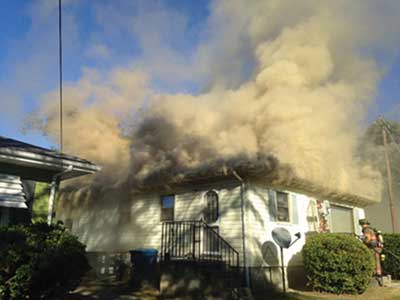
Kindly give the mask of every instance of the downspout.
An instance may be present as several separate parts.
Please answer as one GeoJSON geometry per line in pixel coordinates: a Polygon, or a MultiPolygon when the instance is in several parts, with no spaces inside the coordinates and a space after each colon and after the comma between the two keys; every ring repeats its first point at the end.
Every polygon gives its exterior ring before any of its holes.
{"type": "Polygon", "coordinates": [[[245,281],[246,287],[250,288],[250,276],[248,262],[247,248],[246,237],[246,222],[245,220],[246,208],[245,193],[246,185],[243,179],[239,176],[235,170],[231,169],[233,175],[240,181],[241,185],[241,211],[242,229],[242,233],[243,255],[243,261],[245,272],[245,281]]]}
{"type": "Polygon", "coordinates": [[[67,169],[61,172],[54,175],[52,179],[51,186],[49,201],[48,212],[47,220],[49,226],[52,222],[54,208],[54,204],[56,193],[58,189],[60,181],[60,177],[64,174],[72,171],[74,166],[70,165],[69,165],[67,169]]]}

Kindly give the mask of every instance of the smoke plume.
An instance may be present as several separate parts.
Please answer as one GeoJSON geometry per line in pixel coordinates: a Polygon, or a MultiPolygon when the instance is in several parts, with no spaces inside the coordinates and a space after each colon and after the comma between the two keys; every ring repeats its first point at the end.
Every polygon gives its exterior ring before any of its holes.
{"type": "MultiPolygon", "coordinates": [[[[68,83],[65,88],[65,151],[84,157],[103,166],[103,170],[93,180],[98,183],[123,184],[131,177],[140,182],[155,174],[162,174],[183,169],[198,168],[213,161],[239,158],[251,160],[263,155],[272,155],[282,164],[289,165],[296,176],[333,189],[374,198],[379,190],[379,174],[355,156],[363,121],[374,98],[374,93],[382,71],[368,49],[378,52],[391,47],[391,30],[384,35],[383,26],[396,26],[399,5],[395,2],[383,1],[379,4],[374,1],[280,1],[212,1],[203,40],[180,68],[189,77],[203,86],[200,93],[161,92],[154,88],[153,81],[155,77],[144,64],[136,63],[135,67],[119,68],[106,75],[88,69],[78,82],[68,83]],[[392,18],[381,18],[390,10],[392,18]]],[[[56,92],[51,92],[43,97],[42,105],[32,118],[40,121],[40,128],[51,137],[57,137],[58,127],[56,92]]]]}

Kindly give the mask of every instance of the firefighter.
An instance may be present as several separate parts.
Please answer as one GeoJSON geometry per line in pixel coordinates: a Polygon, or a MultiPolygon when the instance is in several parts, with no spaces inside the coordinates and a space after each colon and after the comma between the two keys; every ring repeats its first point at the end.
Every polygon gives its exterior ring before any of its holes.
{"type": "Polygon", "coordinates": [[[379,233],[377,233],[371,226],[370,228],[370,223],[365,219],[360,219],[359,222],[360,226],[362,227],[363,239],[364,244],[373,252],[375,263],[375,275],[379,278],[383,277],[382,276],[381,259],[381,255],[383,248],[383,242],[380,237],[379,233]]]}

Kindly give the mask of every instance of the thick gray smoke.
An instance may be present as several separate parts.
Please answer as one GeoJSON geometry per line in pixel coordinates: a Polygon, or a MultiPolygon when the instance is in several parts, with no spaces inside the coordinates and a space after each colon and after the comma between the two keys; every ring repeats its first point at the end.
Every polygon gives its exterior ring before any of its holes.
{"type": "MultiPolygon", "coordinates": [[[[208,87],[201,93],[159,93],[151,88],[151,75],[139,63],[137,68],[117,69],[107,75],[88,70],[78,82],[65,86],[65,150],[93,161],[103,166],[104,170],[95,177],[94,181],[117,185],[125,184],[130,177],[139,182],[151,176],[159,177],[218,161],[238,158],[251,160],[264,155],[275,157],[281,164],[289,165],[294,175],[329,188],[354,193],[371,198],[376,198],[380,187],[380,177],[372,168],[359,161],[355,155],[362,124],[372,100],[382,71],[366,50],[390,50],[394,28],[399,28],[399,5],[397,1],[284,1],[213,1],[206,31],[208,35],[196,50],[192,60],[187,63],[187,77],[196,77],[208,87]],[[391,17],[384,17],[389,10],[391,17]]],[[[51,136],[56,137],[58,130],[56,91],[44,96],[42,107],[34,117],[45,121],[40,127],[51,136]]]]}

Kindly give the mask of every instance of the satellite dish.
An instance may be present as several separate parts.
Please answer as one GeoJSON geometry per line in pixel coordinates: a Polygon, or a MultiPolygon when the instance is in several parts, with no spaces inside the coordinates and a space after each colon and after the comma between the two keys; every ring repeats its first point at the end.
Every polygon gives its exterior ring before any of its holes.
{"type": "Polygon", "coordinates": [[[292,240],[290,232],[285,228],[281,227],[276,228],[272,230],[272,235],[273,239],[278,246],[280,247],[281,257],[282,282],[283,287],[283,291],[285,294],[286,290],[286,282],[285,284],[286,279],[284,262],[283,253],[283,248],[288,248],[301,238],[301,233],[299,232],[295,234],[295,235],[297,239],[292,242],[292,240]]]}
{"type": "Polygon", "coordinates": [[[288,249],[291,245],[291,242],[292,240],[290,232],[285,228],[281,227],[276,227],[278,228],[273,229],[272,234],[273,240],[277,243],[279,247],[288,249]]]}

